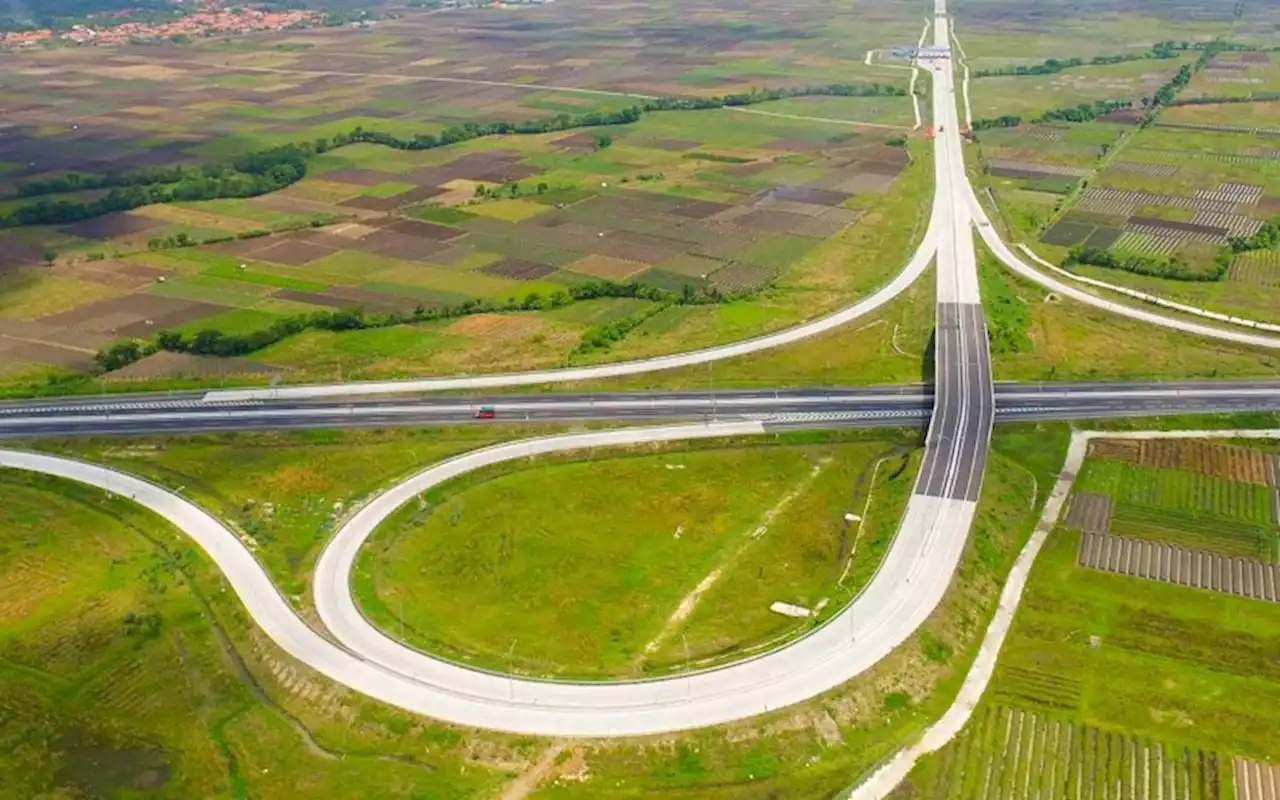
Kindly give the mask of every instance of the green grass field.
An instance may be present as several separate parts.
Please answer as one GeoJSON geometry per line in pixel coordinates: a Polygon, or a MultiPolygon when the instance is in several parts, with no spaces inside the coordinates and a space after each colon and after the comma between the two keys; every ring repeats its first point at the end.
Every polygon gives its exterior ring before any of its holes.
{"type": "Polygon", "coordinates": [[[355,580],[365,610],[382,628],[428,650],[493,668],[513,668],[528,674],[586,677],[633,675],[706,664],[811,628],[768,610],[774,600],[812,608],[842,605],[872,572],[895,528],[914,475],[915,461],[893,440],[841,444],[837,435],[829,443],[791,444],[800,436],[670,449],[657,455],[603,453],[586,460],[553,459],[466,478],[433,491],[383,524],[362,556],[355,580]],[[866,539],[857,559],[859,571],[839,586],[848,557],[841,558],[842,515],[855,506],[859,514],[873,497],[865,527],[848,532],[866,539]]]}
{"type": "MultiPolygon", "coordinates": [[[[7,772],[0,796],[17,799],[42,797],[269,798],[300,792],[311,796],[399,798],[487,797],[508,779],[502,766],[465,756],[455,733],[424,720],[410,720],[354,698],[289,663],[255,631],[247,629],[242,612],[208,562],[171,528],[126,502],[74,483],[0,470],[0,587],[0,766],[7,772]]],[[[523,750],[517,742],[501,742],[490,759],[519,759],[523,750]]]]}
{"type": "Polygon", "coordinates": [[[337,431],[180,437],[121,442],[39,442],[40,448],[68,452],[155,480],[193,499],[254,541],[258,556],[287,596],[302,598],[309,583],[309,572],[324,542],[352,505],[398,478],[448,456],[522,433],[516,426],[380,431],[337,431]]]}

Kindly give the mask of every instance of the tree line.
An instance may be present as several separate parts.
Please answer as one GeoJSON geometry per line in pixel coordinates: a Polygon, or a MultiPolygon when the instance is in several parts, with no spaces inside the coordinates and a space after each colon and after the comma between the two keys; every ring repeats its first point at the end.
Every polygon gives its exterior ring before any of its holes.
{"type": "Polygon", "coordinates": [[[1157,257],[1134,254],[1119,254],[1106,249],[1079,247],[1071,249],[1063,266],[1068,267],[1075,264],[1082,264],[1121,270],[1136,274],[1176,280],[1199,282],[1214,282],[1222,280],[1227,276],[1235,255],[1251,251],[1280,249],[1280,215],[1263,223],[1258,232],[1249,237],[1231,237],[1226,245],[1216,253],[1208,270],[1197,268],[1177,256],[1157,257]]]}
{"type": "MultiPolygon", "coordinates": [[[[1053,122],[1083,123],[1089,122],[1114,111],[1132,107],[1132,101],[1119,100],[1115,101],[1104,100],[1091,103],[1083,103],[1077,106],[1046,110],[1031,120],[1036,123],[1053,122]]],[[[1001,128],[1015,128],[1022,124],[1023,118],[1019,115],[1010,114],[992,118],[980,118],[972,121],[972,130],[977,131],[1001,128]]]]}
{"type": "Polygon", "coordinates": [[[256,196],[282,189],[302,179],[307,174],[307,161],[316,151],[315,146],[290,144],[245,156],[229,165],[206,165],[199,168],[179,167],[141,170],[99,175],[77,173],[18,185],[18,192],[25,197],[39,197],[32,202],[20,204],[0,219],[0,227],[64,224],[152,204],[256,196]],[[110,188],[106,194],[91,200],[50,199],[39,195],[110,188]]]}
{"type": "Polygon", "coordinates": [[[971,78],[1017,76],[1030,76],[1054,74],[1076,67],[1087,66],[1102,66],[1142,60],[1176,58],[1182,50],[1188,49],[1188,42],[1180,44],[1170,41],[1154,44],[1149,50],[1139,53],[1095,56],[1087,60],[1077,57],[1061,59],[1051,58],[1036,64],[1026,64],[973,71],[971,78]]]}
{"type": "Polygon", "coordinates": [[[361,127],[326,138],[280,146],[243,156],[228,165],[152,167],[100,174],[76,173],[18,184],[19,197],[40,199],[19,205],[0,217],[0,227],[64,224],[151,204],[259,196],[282,189],[306,177],[308,161],[316,155],[354,143],[371,143],[408,151],[433,149],[494,135],[541,134],[579,128],[623,125],[636,122],[646,113],[657,111],[696,110],[743,106],[800,96],[905,96],[905,89],[876,82],[758,90],[715,97],[642,99],[634,106],[610,112],[589,112],[575,116],[564,114],[522,122],[465,123],[434,134],[421,134],[406,138],[361,127]],[[107,194],[92,200],[51,199],[43,195],[109,188],[107,194]]]}
{"type": "MultiPolygon", "coordinates": [[[[160,332],[151,340],[131,339],[115,343],[95,353],[96,364],[104,371],[118,370],[158,351],[225,357],[249,355],[307,330],[333,331],[338,332],[380,328],[488,313],[542,310],[600,298],[618,297],[648,300],[659,304],[651,313],[673,305],[704,305],[723,301],[728,298],[716,288],[699,289],[686,285],[680,294],[637,282],[594,281],[554,292],[546,296],[536,292],[501,303],[473,298],[457,305],[425,307],[421,303],[410,313],[368,313],[361,308],[316,311],[282,318],[264,329],[232,335],[216,329],[206,329],[190,334],[169,330],[160,332]]],[[[577,351],[583,353],[608,347],[646,319],[643,315],[588,329],[577,351]]]]}

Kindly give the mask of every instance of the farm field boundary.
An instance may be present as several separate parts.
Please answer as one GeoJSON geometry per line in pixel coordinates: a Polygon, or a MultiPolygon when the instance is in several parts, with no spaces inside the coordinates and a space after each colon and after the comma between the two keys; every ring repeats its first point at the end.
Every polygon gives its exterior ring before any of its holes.
{"type": "Polygon", "coordinates": [[[1057,524],[1075,481],[1088,453],[1090,441],[1101,439],[1280,439],[1280,429],[1231,429],[1227,430],[1130,431],[1121,432],[1091,431],[1074,431],[1063,467],[1045,505],[1041,518],[1028,542],[1019,554],[1000,597],[999,606],[984,636],[979,651],[952,706],[911,745],[899,751],[861,782],[841,796],[847,800],[882,800],[888,797],[908,775],[920,759],[941,749],[957,737],[969,722],[992,677],[1000,651],[1011,626],[1034,562],[1049,534],[1057,524]]]}
{"type": "Polygon", "coordinates": [[[1077,282],[1097,288],[1115,292],[1143,302],[1187,314],[1257,330],[1280,332],[1280,325],[1228,315],[1188,305],[1096,279],[1078,275],[1051,263],[1039,256],[1025,244],[1021,243],[1016,245],[1024,254],[1043,267],[1077,282]]]}

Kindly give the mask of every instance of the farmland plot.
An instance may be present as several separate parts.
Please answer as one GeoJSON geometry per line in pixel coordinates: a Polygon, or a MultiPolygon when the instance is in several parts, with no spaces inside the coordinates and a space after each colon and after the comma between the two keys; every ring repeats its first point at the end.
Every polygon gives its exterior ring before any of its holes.
{"type": "Polygon", "coordinates": [[[1076,485],[1079,490],[1107,494],[1118,501],[1200,515],[1215,515],[1258,525],[1268,525],[1273,521],[1270,494],[1266,487],[1176,470],[1143,467],[1104,461],[1088,461],[1082,470],[1076,485]]]}
{"type": "Polygon", "coordinates": [[[1280,566],[1255,560],[1225,557],[1210,553],[1103,534],[1085,533],[1081,538],[1079,557],[1080,566],[1118,574],[1168,582],[1178,585],[1223,592],[1237,596],[1273,602],[1280,600],[1280,566]]]}
{"type": "Polygon", "coordinates": [[[1060,800],[1064,798],[1134,798],[1138,800],[1218,800],[1222,795],[1217,752],[1176,746],[1068,721],[1056,716],[1004,706],[990,706],[972,718],[965,730],[938,756],[942,764],[921,796],[951,800],[998,800],[1005,797],[1021,800],[1060,800]]]}

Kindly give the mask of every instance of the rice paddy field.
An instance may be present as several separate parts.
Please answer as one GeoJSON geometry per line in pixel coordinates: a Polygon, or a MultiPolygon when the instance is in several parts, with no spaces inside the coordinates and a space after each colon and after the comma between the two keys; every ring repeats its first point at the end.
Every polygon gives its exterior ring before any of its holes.
{"type": "Polygon", "coordinates": [[[1258,798],[1271,794],[1273,765],[1280,760],[1280,740],[1268,718],[1280,691],[1274,655],[1280,651],[1280,608],[1271,578],[1254,584],[1254,575],[1273,575],[1277,526],[1274,506],[1263,509],[1240,499],[1255,493],[1276,498],[1274,454],[1242,442],[1096,440],[1068,501],[1067,515],[1040,554],[986,696],[960,736],[914,771],[903,797],[972,798],[1011,797],[1258,798]],[[1103,561],[1095,544],[1127,540],[1143,546],[1108,547],[1103,561]]]}

